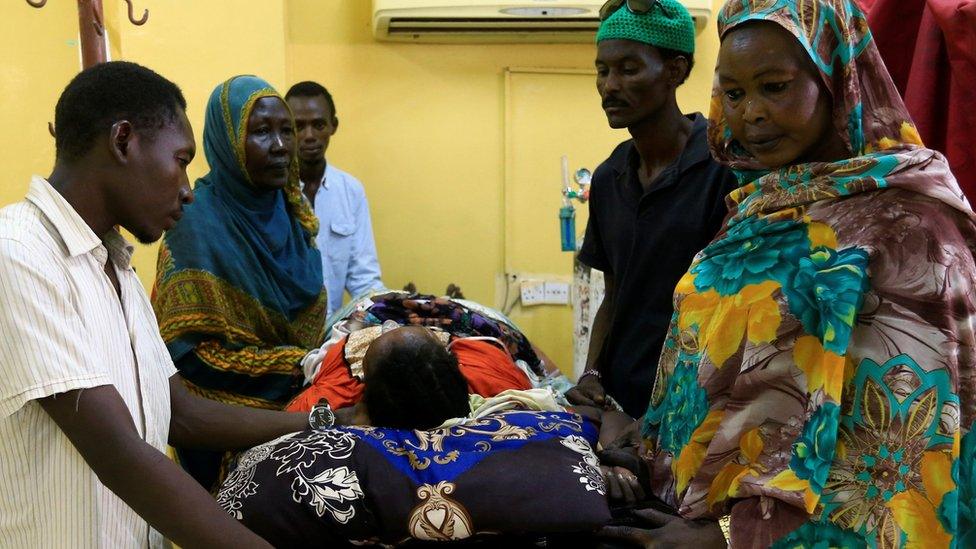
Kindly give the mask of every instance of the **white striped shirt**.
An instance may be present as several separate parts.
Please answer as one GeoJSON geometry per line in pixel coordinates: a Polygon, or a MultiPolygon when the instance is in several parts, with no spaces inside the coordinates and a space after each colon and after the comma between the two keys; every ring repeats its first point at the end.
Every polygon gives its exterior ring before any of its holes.
{"type": "Polygon", "coordinates": [[[165,547],[164,538],[102,484],[51,417],[35,400],[70,390],[114,385],[124,401],[141,437],[163,453],[166,449],[170,417],[169,379],[176,371],[159,333],[149,301],[130,263],[133,248],[114,229],[101,241],[65,199],[43,178],[34,176],[25,200],[0,209],[0,547],[165,547]],[[122,307],[103,266],[110,257],[120,282],[122,307]]]}

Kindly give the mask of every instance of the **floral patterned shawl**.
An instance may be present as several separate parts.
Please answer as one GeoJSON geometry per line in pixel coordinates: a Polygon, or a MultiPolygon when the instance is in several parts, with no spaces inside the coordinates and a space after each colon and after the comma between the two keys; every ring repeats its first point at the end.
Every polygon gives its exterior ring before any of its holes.
{"type": "Polygon", "coordinates": [[[847,143],[851,157],[837,162],[794,165],[775,171],[764,170],[733,137],[723,117],[720,87],[713,90],[709,138],[714,156],[734,168],[744,185],[729,195],[731,214],[716,239],[700,253],[676,289],[674,316],[648,411],[643,420],[644,456],[651,469],[652,491],[687,518],[716,517],[731,513],[733,546],[873,546],[976,546],[973,518],[976,504],[976,434],[967,436],[976,416],[976,401],[974,215],[940,153],[924,148],[877,53],[861,10],[850,0],[729,0],[718,17],[721,36],[744,21],[760,19],[781,25],[796,37],[813,60],[833,98],[834,126],[847,143]]]}

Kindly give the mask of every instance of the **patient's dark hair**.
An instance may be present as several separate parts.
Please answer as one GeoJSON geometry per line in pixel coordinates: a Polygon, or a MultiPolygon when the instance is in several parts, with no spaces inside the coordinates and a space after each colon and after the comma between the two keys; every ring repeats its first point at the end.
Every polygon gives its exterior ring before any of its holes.
{"type": "Polygon", "coordinates": [[[436,427],[448,419],[467,416],[470,412],[467,383],[460,371],[456,357],[439,341],[427,334],[408,334],[412,330],[422,330],[422,328],[402,328],[398,331],[396,342],[377,352],[368,353],[365,378],[364,401],[372,426],[424,430],[436,427]]]}

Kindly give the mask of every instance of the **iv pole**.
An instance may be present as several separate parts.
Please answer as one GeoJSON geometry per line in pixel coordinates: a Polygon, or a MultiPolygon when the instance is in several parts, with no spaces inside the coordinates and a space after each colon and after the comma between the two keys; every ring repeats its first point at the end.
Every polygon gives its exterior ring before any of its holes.
{"type": "MultiPolygon", "coordinates": [[[[77,0],[79,23],[80,46],[82,61],[82,70],[107,61],[104,20],[103,15],[102,0],[77,0]]],[[[133,25],[140,26],[147,22],[149,13],[147,8],[140,19],[135,19],[133,0],[124,0],[128,7],[128,18],[133,25]]],[[[29,5],[39,9],[44,7],[48,0],[25,0],[29,5]]],[[[49,132],[54,136],[55,130],[52,124],[48,123],[49,132]]]]}

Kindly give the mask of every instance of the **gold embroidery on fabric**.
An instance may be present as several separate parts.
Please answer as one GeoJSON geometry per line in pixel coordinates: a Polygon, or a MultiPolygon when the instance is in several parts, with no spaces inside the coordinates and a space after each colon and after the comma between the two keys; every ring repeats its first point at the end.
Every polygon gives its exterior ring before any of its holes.
{"type": "MultiPolygon", "coordinates": [[[[375,339],[382,335],[382,326],[369,326],[352,332],[347,336],[347,340],[344,348],[344,356],[350,368],[351,375],[361,380],[364,378],[364,374],[362,364],[366,353],[369,347],[375,339]]],[[[450,337],[449,333],[441,331],[432,331],[431,333],[444,345],[448,344],[450,337]]]]}
{"type": "MultiPolygon", "coordinates": [[[[486,435],[490,435],[492,441],[519,440],[526,440],[537,433],[535,429],[530,427],[520,427],[506,423],[508,422],[502,422],[503,424],[496,430],[485,430],[473,428],[466,428],[464,432],[486,435]]],[[[486,441],[480,444],[488,444],[486,441]]],[[[543,430],[554,430],[552,428],[543,430]]]]}
{"type": "MultiPolygon", "coordinates": [[[[163,273],[172,271],[175,267],[171,252],[168,246],[164,245],[160,245],[160,250],[157,262],[157,271],[163,273]]],[[[160,281],[158,276],[154,284],[154,294],[155,296],[155,291],[160,281]]]]}
{"type": "Polygon", "coordinates": [[[471,536],[474,532],[472,520],[466,509],[460,503],[447,496],[454,491],[455,487],[453,483],[442,481],[435,485],[426,484],[418,487],[417,494],[422,502],[412,510],[408,525],[409,532],[413,538],[432,541],[445,541],[465,539],[471,536]]]}
{"type": "Polygon", "coordinates": [[[299,179],[299,171],[297,157],[294,157],[291,165],[289,182],[283,190],[292,215],[298,218],[300,224],[308,236],[308,242],[311,247],[317,247],[315,237],[318,233],[319,229],[319,221],[312,209],[311,204],[304,196],[300,188],[299,179]]]}
{"type": "MultiPolygon", "coordinates": [[[[174,273],[161,271],[155,287],[156,299],[154,304],[161,334],[166,342],[172,341],[188,333],[215,334],[232,343],[248,345],[261,345],[267,341],[280,341],[304,348],[318,347],[324,336],[324,326],[321,321],[326,303],[324,290],[317,300],[290,323],[282,314],[266,309],[253,297],[206,271],[193,269],[187,269],[174,273]]],[[[163,254],[169,254],[164,248],[163,254]]]]}
{"type": "MultiPolygon", "coordinates": [[[[224,122],[226,127],[228,142],[232,144],[235,144],[233,121],[230,109],[229,95],[230,91],[230,85],[236,77],[234,77],[225,81],[222,86],[220,98],[224,122]]],[[[236,144],[234,147],[235,155],[238,155],[236,144]]],[[[240,157],[238,157],[239,164],[244,165],[240,157]]]]}
{"type": "Polygon", "coordinates": [[[350,367],[351,375],[361,380],[364,378],[364,374],[362,365],[366,352],[373,341],[381,335],[383,329],[379,326],[370,326],[350,333],[347,339],[344,349],[344,355],[346,360],[350,367]]]}
{"type": "MultiPolygon", "coordinates": [[[[456,461],[460,454],[456,451],[444,452],[444,441],[450,437],[461,437],[471,434],[488,436],[490,440],[479,441],[474,447],[481,452],[489,452],[492,448],[492,442],[512,440],[527,440],[539,432],[533,427],[521,427],[508,423],[502,416],[471,421],[455,427],[426,431],[414,431],[417,441],[407,440],[402,442],[397,440],[385,440],[382,445],[392,454],[398,456],[406,456],[412,470],[425,470],[434,463],[443,465],[456,461]],[[431,457],[418,457],[417,452],[435,452],[431,457]]],[[[582,418],[576,414],[571,421],[550,418],[542,414],[535,414],[538,419],[547,419],[552,420],[538,425],[544,433],[567,427],[577,432],[582,431],[582,418]]],[[[379,440],[384,438],[365,431],[379,440]]]]}
{"type": "Polygon", "coordinates": [[[417,456],[415,452],[401,448],[389,450],[395,455],[402,456],[406,455],[410,468],[416,471],[421,471],[429,468],[432,464],[445,465],[456,461],[461,454],[457,451],[451,451],[444,455],[436,455],[431,458],[421,458],[417,456]]]}
{"type": "MultiPolygon", "coordinates": [[[[436,430],[434,431],[415,431],[418,442],[406,441],[402,447],[396,440],[387,440],[382,444],[393,454],[399,456],[406,456],[412,469],[417,470],[423,470],[430,466],[432,459],[424,458],[418,458],[415,451],[425,451],[444,452],[443,440],[452,434],[447,430],[436,430]]],[[[445,464],[455,460],[458,456],[451,458],[449,454],[433,457],[438,463],[445,464]]]]}
{"type": "Polygon", "coordinates": [[[819,2],[806,0],[797,1],[797,11],[801,13],[806,13],[808,9],[811,16],[802,18],[799,23],[802,27],[799,31],[803,34],[798,38],[803,42],[807,42],[811,54],[823,57],[816,49],[816,44],[810,41],[817,41],[819,28],[820,18],[819,13],[820,9],[819,2]]]}
{"type": "Polygon", "coordinates": [[[229,404],[248,406],[254,408],[277,410],[281,410],[281,405],[271,401],[259,398],[243,396],[225,391],[202,388],[183,378],[183,382],[189,392],[197,396],[229,404]]]}
{"type": "Polygon", "coordinates": [[[297,373],[297,365],[305,354],[305,350],[301,348],[287,348],[276,350],[264,351],[252,348],[248,348],[237,350],[229,350],[225,348],[217,341],[210,340],[199,343],[194,350],[200,359],[210,366],[225,371],[244,373],[250,375],[283,374],[288,375],[297,373]],[[228,360],[227,356],[233,356],[235,360],[228,360]]]}

